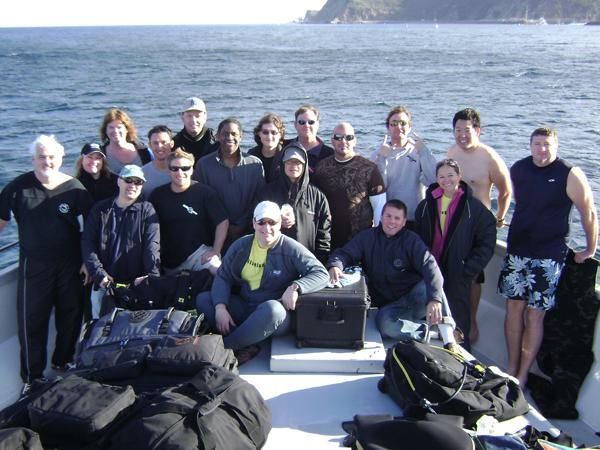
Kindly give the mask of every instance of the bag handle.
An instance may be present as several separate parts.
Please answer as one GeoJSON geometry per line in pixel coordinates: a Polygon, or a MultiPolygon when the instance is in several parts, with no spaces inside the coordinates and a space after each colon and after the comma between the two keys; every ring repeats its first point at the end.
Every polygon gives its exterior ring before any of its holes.
{"type": "Polygon", "coordinates": [[[167,334],[168,328],[169,323],[174,311],[174,307],[170,307],[162,319],[159,325],[158,334],[167,334]]]}
{"type": "Polygon", "coordinates": [[[109,336],[111,332],[113,324],[118,314],[123,309],[114,307],[112,311],[110,316],[105,324],[103,328],[102,335],[104,337],[109,336]]]}

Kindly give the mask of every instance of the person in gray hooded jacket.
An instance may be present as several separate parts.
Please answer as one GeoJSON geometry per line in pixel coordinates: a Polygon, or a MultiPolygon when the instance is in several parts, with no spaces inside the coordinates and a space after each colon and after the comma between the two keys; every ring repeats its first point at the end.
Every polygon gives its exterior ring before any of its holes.
{"type": "Polygon", "coordinates": [[[254,235],[247,235],[235,241],[228,250],[216,275],[211,291],[200,294],[197,298],[197,309],[204,314],[211,326],[224,335],[224,343],[226,347],[236,350],[251,346],[274,334],[281,335],[289,331],[291,323],[290,312],[294,310],[299,294],[317,291],[325,287],[328,281],[328,274],[324,266],[304,247],[293,239],[281,234],[281,211],[277,204],[264,200],[255,207],[253,218],[254,235]],[[239,295],[232,295],[232,289],[235,285],[240,288],[239,295]]]}

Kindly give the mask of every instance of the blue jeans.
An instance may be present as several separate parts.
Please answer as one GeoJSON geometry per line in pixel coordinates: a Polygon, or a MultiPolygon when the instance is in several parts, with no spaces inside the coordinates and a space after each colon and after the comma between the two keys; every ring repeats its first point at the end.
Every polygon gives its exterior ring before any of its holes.
{"type": "MultiPolygon", "coordinates": [[[[428,328],[425,318],[427,304],[430,300],[427,296],[425,283],[423,280],[418,283],[406,294],[402,296],[397,300],[380,308],[376,318],[377,327],[383,337],[391,338],[395,340],[410,339],[423,341],[422,340],[426,339],[428,328]]],[[[445,323],[449,323],[455,328],[446,297],[442,293],[442,314],[445,323]]]]}
{"type": "MultiPolygon", "coordinates": [[[[236,325],[228,335],[223,337],[225,347],[236,350],[259,342],[272,335],[280,336],[289,333],[291,326],[291,315],[278,300],[268,300],[254,305],[237,296],[231,296],[227,307],[228,311],[236,325]]],[[[206,319],[211,327],[215,329],[215,308],[212,303],[211,292],[203,292],[197,296],[196,301],[197,310],[205,315],[206,319]]]]}

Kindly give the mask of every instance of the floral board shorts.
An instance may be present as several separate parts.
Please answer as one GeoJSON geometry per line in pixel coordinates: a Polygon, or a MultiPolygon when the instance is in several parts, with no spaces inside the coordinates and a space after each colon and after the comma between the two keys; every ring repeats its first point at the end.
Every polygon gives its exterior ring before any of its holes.
{"type": "Polygon", "coordinates": [[[558,282],[565,262],[552,259],[536,259],[507,254],[502,267],[498,283],[498,293],[508,299],[520,299],[528,302],[528,307],[534,309],[549,310],[555,306],[555,295],[558,282]]]}

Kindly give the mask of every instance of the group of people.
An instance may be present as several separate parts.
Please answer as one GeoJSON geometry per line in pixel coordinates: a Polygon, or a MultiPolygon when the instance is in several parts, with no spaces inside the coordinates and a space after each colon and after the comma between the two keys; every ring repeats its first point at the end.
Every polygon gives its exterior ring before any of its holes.
{"type": "Polygon", "coordinates": [[[405,106],[394,107],[386,117],[386,136],[373,151],[357,153],[358,140],[352,124],[343,122],[334,127],[329,144],[317,136],[321,115],[313,105],[302,105],[293,116],[297,137],[286,140],[284,123],[276,114],[264,114],[253,131],[256,144],[247,154],[241,152],[242,126],[235,117],[222,120],[215,131],[206,125],[207,109],[200,97],[186,98],[180,112],[183,128],[176,135],[165,125],[154,126],[148,133],[149,149],[139,141],[132,121],[124,111],[110,108],[100,125],[101,144],[85,143],[77,160],[74,178],[59,171],[65,151],[53,136],[39,136],[31,145],[33,170],[14,179],[0,193],[0,231],[13,214],[19,224],[20,252],[17,304],[22,378],[26,388],[44,375],[49,316],[54,306],[58,333],[51,367],[64,371],[70,364],[87,297],[90,317],[99,317],[105,292],[112,283],[140,283],[145,277],[208,269],[214,277],[211,290],[197,296],[197,308],[240,358],[260,351],[256,344],[271,335],[288,333],[298,296],[340,282],[346,267],[361,264],[374,305],[379,307],[376,324],[383,337],[427,340],[434,326],[447,347],[456,345],[458,330],[462,330],[466,349],[478,338],[476,315],[484,269],[494,253],[497,227],[503,227],[512,194],[516,204],[508,236],[508,251],[499,282],[499,292],[508,299],[505,326],[509,363],[507,371],[524,384],[542,339],[544,313],[553,306],[556,287],[565,258],[571,205],[578,209],[586,238],[586,248],[575,255],[578,263],[594,255],[597,242],[597,220],[591,190],[583,172],[557,156],[558,140],[555,130],[538,127],[530,137],[531,154],[508,168],[496,151],[480,141],[480,116],[472,107],[459,111],[453,118],[454,142],[439,162],[412,129],[412,115],[405,106]],[[496,212],[491,211],[492,185],[498,193],[496,212]],[[83,285],[94,286],[86,294],[83,285]]]}

